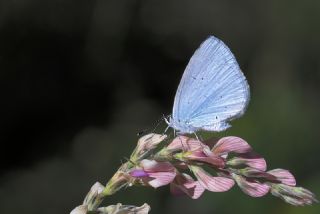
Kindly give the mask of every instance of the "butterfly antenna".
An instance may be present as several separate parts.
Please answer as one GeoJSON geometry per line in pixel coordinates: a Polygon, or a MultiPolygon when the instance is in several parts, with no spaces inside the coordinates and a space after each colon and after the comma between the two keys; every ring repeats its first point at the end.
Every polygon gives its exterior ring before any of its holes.
{"type": "MultiPolygon", "coordinates": [[[[153,134],[163,120],[163,117],[161,117],[161,118],[157,120],[155,124],[151,125],[153,126],[154,126],[154,127],[152,131],[153,134]]],[[[139,137],[143,135],[144,135],[144,134],[149,132],[150,128],[146,128],[148,129],[143,129],[143,130],[138,132],[137,135],[139,137]]]]}
{"type": "Polygon", "coordinates": [[[166,133],[170,127],[169,124],[164,131],[163,134],[167,134],[166,133]]]}
{"type": "Polygon", "coordinates": [[[170,125],[170,123],[168,119],[168,117],[169,119],[171,115],[165,116],[164,114],[162,117],[162,121],[163,119],[167,125],[167,126],[163,133],[164,134],[167,132],[170,127],[169,123],[170,125]]]}
{"type": "Polygon", "coordinates": [[[162,122],[163,120],[162,116],[161,119],[158,120],[157,123],[152,131],[154,134],[155,131],[162,122]]]}
{"type": "Polygon", "coordinates": [[[201,141],[195,131],[194,133],[193,133],[198,141],[201,141]]]}
{"type": "Polygon", "coordinates": [[[201,135],[197,135],[197,133],[196,132],[192,133],[195,135],[196,139],[202,142],[203,141],[204,141],[203,137],[201,135]]]}

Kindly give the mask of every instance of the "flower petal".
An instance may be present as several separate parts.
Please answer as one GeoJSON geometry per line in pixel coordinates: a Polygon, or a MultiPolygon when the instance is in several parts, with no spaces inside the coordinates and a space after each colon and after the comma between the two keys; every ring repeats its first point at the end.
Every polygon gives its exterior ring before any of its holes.
{"type": "Polygon", "coordinates": [[[294,177],[288,170],[282,169],[276,169],[268,171],[268,173],[273,175],[282,183],[290,186],[294,186],[296,185],[296,181],[294,177]]]}
{"type": "Polygon", "coordinates": [[[172,182],[176,175],[176,171],[174,167],[168,162],[158,162],[154,160],[151,160],[143,159],[140,164],[143,168],[143,169],[148,175],[148,177],[144,178],[143,177],[143,181],[147,183],[151,186],[155,188],[166,185],[172,182]]]}
{"type": "Polygon", "coordinates": [[[148,150],[153,149],[167,137],[166,135],[163,135],[152,133],[145,135],[141,137],[138,141],[138,144],[137,149],[140,150],[148,150]]]}
{"type": "Polygon", "coordinates": [[[130,159],[131,160],[134,162],[138,161],[139,160],[148,152],[158,147],[157,146],[168,136],[152,133],[146,135],[141,137],[138,141],[138,143],[133,153],[131,154],[130,159]]]}
{"type": "Polygon", "coordinates": [[[194,166],[190,166],[191,171],[192,171],[197,178],[200,184],[206,189],[213,192],[222,192],[227,191],[234,185],[234,181],[231,179],[223,177],[214,177],[210,175],[204,170],[200,167],[194,166]]]}
{"type": "Polygon", "coordinates": [[[157,172],[153,173],[149,173],[149,178],[146,178],[147,183],[151,186],[155,188],[157,188],[161,186],[164,186],[172,182],[176,175],[176,173],[174,172],[157,172]]]}
{"type": "Polygon", "coordinates": [[[213,154],[210,156],[208,156],[201,151],[194,151],[192,152],[188,152],[188,154],[186,156],[187,159],[197,161],[205,162],[211,164],[211,165],[216,167],[223,168],[225,164],[225,163],[224,159],[220,157],[213,154]]]}
{"type": "Polygon", "coordinates": [[[188,136],[178,136],[168,145],[167,149],[173,151],[180,151],[178,150],[187,151],[191,151],[201,149],[206,145],[204,144],[200,141],[196,139],[187,137],[188,136]]]}
{"type": "Polygon", "coordinates": [[[231,136],[229,137],[224,137],[219,140],[214,146],[212,150],[213,153],[217,155],[222,155],[226,153],[232,152],[239,153],[246,153],[252,150],[248,143],[244,140],[238,137],[231,136]]]}
{"type": "Polygon", "coordinates": [[[250,196],[255,197],[261,197],[265,195],[269,192],[270,188],[270,186],[266,184],[257,182],[253,179],[247,179],[239,175],[232,173],[232,176],[235,180],[243,192],[250,196]]]}
{"type": "Polygon", "coordinates": [[[90,205],[92,205],[93,201],[95,201],[97,199],[98,195],[102,193],[106,187],[101,184],[102,183],[96,182],[91,188],[87,195],[86,196],[84,200],[83,205],[88,205],[89,207],[88,206],[89,210],[91,208],[90,205]]]}
{"type": "Polygon", "coordinates": [[[141,161],[140,164],[144,171],[149,172],[156,172],[161,171],[159,172],[166,171],[173,171],[176,169],[168,162],[158,162],[154,160],[151,160],[145,159],[141,161]]]}
{"type": "Polygon", "coordinates": [[[252,152],[248,152],[250,153],[242,154],[237,155],[239,156],[234,157],[227,162],[228,165],[234,166],[238,166],[245,165],[250,167],[253,168],[264,171],[267,169],[267,165],[265,159],[261,156],[259,154],[252,152]]]}

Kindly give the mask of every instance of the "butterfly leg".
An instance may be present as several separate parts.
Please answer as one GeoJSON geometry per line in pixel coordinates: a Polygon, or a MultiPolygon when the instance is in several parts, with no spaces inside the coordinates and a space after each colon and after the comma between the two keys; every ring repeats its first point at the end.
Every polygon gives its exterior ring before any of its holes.
{"type": "Polygon", "coordinates": [[[167,126],[163,133],[164,134],[167,132],[170,127],[171,126],[167,126]]]}
{"type": "Polygon", "coordinates": [[[204,145],[200,142],[204,142],[203,141],[202,137],[197,135],[195,131],[193,134],[195,135],[197,140],[199,141],[199,144],[202,148],[203,146],[204,145]]]}
{"type": "Polygon", "coordinates": [[[201,141],[195,131],[194,133],[193,133],[198,141],[201,141]]]}
{"type": "Polygon", "coordinates": [[[183,145],[183,142],[181,138],[179,137],[182,135],[178,135],[179,141],[180,139],[181,146],[183,150],[183,151],[187,151],[188,150],[185,145],[184,143],[183,145]]]}

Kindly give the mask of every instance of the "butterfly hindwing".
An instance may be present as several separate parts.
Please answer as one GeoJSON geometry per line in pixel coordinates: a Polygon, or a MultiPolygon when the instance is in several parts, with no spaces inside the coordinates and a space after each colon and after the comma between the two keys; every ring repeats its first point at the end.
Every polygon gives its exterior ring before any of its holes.
{"type": "Polygon", "coordinates": [[[189,130],[179,130],[183,132],[188,132],[201,129],[213,131],[220,131],[225,129],[229,126],[227,121],[242,115],[246,107],[249,100],[249,87],[245,78],[234,56],[228,47],[220,40],[212,36],[202,43],[199,49],[194,53],[187,66],[178,88],[175,98],[172,117],[174,124],[178,124],[178,129],[184,127],[189,130]]]}

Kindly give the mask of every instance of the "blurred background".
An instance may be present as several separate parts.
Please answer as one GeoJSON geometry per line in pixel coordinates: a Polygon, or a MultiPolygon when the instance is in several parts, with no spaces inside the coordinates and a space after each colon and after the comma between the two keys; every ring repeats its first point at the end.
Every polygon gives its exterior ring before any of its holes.
{"type": "MultiPolygon", "coordinates": [[[[90,1],[74,0],[70,1],[56,0],[47,1],[37,0],[0,0],[0,7],[0,127],[1,160],[0,193],[0,213],[48,214],[67,213],[80,204],[91,186],[97,181],[105,183],[134,148],[138,138],[136,134],[142,130],[152,128],[163,114],[170,114],[176,89],[187,62],[201,42],[209,35],[215,35],[221,39],[231,48],[247,78],[251,88],[251,101],[245,115],[232,123],[233,127],[218,136],[235,135],[246,139],[256,151],[266,158],[269,169],[278,168],[289,169],[296,177],[298,184],[320,195],[319,145],[320,97],[320,1],[314,0],[299,1],[295,0],[245,1],[217,0],[94,0],[90,1]]],[[[252,198],[246,195],[237,187],[226,193],[215,193],[207,192],[197,201],[186,197],[176,198],[170,195],[168,187],[163,187],[156,191],[150,188],[130,188],[111,197],[104,204],[118,203],[140,205],[146,202],[151,205],[153,214],[164,213],[247,213],[320,213],[319,205],[295,208],[270,195],[262,198],[252,198]]]]}

